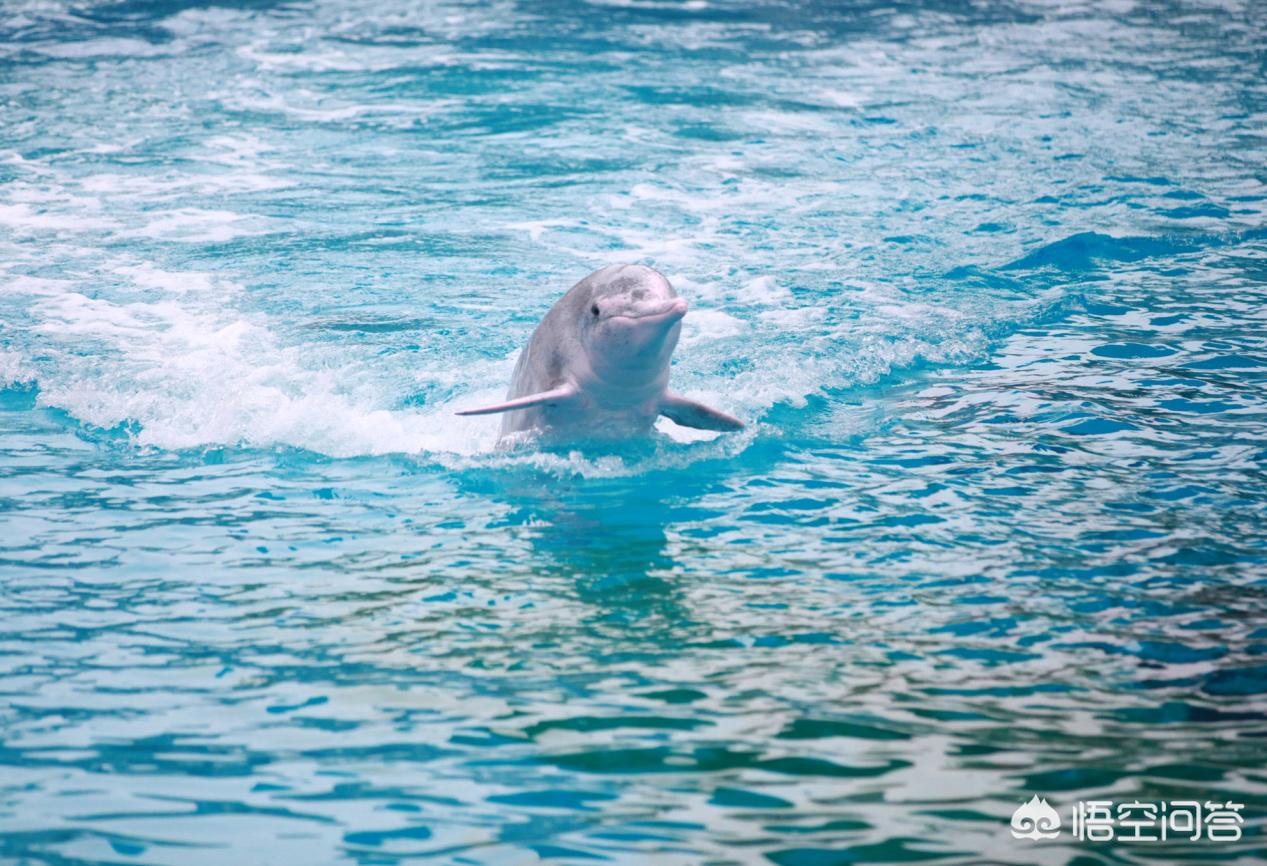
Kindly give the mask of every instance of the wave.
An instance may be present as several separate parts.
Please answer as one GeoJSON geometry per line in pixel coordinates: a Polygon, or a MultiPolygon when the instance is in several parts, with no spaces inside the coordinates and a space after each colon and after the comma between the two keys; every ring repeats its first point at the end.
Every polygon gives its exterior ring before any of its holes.
{"type": "Polygon", "coordinates": [[[1204,234],[1160,236],[1114,236],[1097,232],[1081,232],[1039,247],[1021,258],[1003,266],[1005,270],[1035,269],[1050,267],[1065,271],[1082,271],[1092,269],[1099,261],[1120,262],[1135,262],[1148,259],[1165,258],[1208,249],[1260,240],[1267,236],[1267,229],[1260,228],[1220,235],[1204,234]]]}
{"type": "MultiPolygon", "coordinates": [[[[19,277],[0,287],[0,300],[23,309],[27,322],[14,347],[0,353],[0,379],[38,385],[38,405],[62,409],[89,428],[123,429],[137,447],[176,450],[223,446],[300,448],[334,457],[394,454],[426,455],[443,463],[495,454],[498,418],[455,417],[454,408],[500,398],[516,357],[482,358],[460,349],[425,357],[413,352],[389,366],[358,342],[362,338],[407,339],[414,324],[366,326],[364,313],[345,320],[329,317],[284,336],[274,318],[249,310],[249,298],[241,286],[212,273],[163,270],[148,264],[115,267],[115,273],[129,281],[136,299],[90,297],[73,281],[19,277]],[[334,349],[312,338],[314,328],[334,349]]],[[[689,314],[674,376],[674,388],[733,410],[757,424],[754,433],[713,445],[714,434],[685,430],[662,420],[660,429],[669,445],[690,446],[691,459],[734,452],[760,433],[760,418],[776,404],[804,407],[811,395],[866,385],[921,364],[963,363],[983,358],[1000,337],[1060,308],[1061,299],[1016,306],[1010,319],[879,296],[843,317],[818,302],[794,306],[790,294],[768,278],[757,278],[740,288],[753,306],[741,316],[709,308],[689,314]]],[[[569,458],[546,455],[529,459],[562,469],[569,458]]],[[[617,464],[598,461],[587,471],[619,471],[617,464]]]]}

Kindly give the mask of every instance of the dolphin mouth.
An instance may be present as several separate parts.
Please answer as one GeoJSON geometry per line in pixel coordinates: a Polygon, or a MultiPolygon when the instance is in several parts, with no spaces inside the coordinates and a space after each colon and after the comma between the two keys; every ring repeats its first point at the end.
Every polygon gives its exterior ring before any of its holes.
{"type": "Polygon", "coordinates": [[[686,315],[688,308],[688,302],[683,298],[678,297],[673,299],[664,307],[656,311],[634,315],[622,314],[611,318],[616,319],[625,319],[635,323],[675,322],[681,319],[686,315]]]}

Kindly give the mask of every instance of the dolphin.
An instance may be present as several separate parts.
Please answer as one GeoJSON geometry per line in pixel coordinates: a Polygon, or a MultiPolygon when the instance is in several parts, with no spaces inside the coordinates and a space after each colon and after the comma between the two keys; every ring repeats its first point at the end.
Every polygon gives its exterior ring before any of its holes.
{"type": "Polygon", "coordinates": [[[519,355],[505,402],[456,412],[459,416],[504,413],[500,437],[533,430],[547,440],[616,439],[649,434],[659,414],[683,426],[716,431],[737,431],[745,426],[738,418],[667,390],[671,359],[688,306],[659,271],[641,265],[617,264],[597,270],[576,284],[548,310],[519,355]]]}

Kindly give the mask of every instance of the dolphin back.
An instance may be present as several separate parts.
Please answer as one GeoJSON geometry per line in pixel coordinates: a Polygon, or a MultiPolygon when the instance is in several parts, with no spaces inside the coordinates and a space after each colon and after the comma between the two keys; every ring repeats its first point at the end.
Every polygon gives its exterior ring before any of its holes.
{"type": "MultiPolygon", "coordinates": [[[[578,317],[587,305],[591,280],[602,271],[587,276],[556,301],[538,324],[517,359],[507,393],[507,401],[557,389],[567,382],[566,372],[570,363],[582,349],[577,331],[578,317]]],[[[502,421],[501,436],[537,427],[541,410],[535,407],[505,412],[502,421]]]]}

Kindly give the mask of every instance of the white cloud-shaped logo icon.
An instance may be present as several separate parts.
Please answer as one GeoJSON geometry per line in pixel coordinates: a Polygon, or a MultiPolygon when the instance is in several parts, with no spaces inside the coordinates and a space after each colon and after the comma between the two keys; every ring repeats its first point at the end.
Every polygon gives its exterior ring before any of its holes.
{"type": "Polygon", "coordinates": [[[1059,835],[1061,823],[1058,813],[1044,800],[1035,795],[1016,809],[1011,818],[1011,831],[1014,838],[1036,840],[1055,837],[1059,835]]]}

